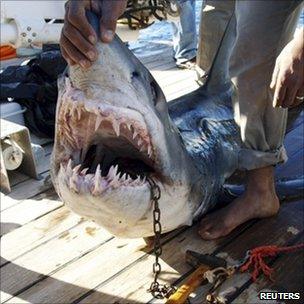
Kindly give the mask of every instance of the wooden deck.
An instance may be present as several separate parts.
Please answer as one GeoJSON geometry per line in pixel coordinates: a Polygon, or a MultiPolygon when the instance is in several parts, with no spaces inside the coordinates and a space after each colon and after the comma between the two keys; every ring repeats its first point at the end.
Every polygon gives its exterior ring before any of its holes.
{"type": "MultiPolygon", "coordinates": [[[[152,279],[152,271],[153,255],[142,239],[128,240],[115,238],[106,231],[93,223],[85,220],[70,212],[60,201],[54,191],[49,176],[49,163],[46,162],[41,174],[41,180],[32,180],[23,175],[15,173],[12,177],[13,189],[12,193],[6,196],[1,193],[1,291],[1,303],[101,303],[161,303],[165,301],[155,300],[146,291],[152,279]]],[[[303,241],[303,201],[295,201],[282,204],[280,212],[276,217],[262,220],[254,220],[244,225],[225,238],[215,241],[202,241],[197,234],[197,226],[186,228],[171,232],[163,240],[164,247],[161,262],[163,270],[161,277],[162,282],[180,285],[193,270],[185,262],[185,251],[189,249],[204,253],[219,254],[231,261],[240,260],[248,249],[263,245],[274,244],[283,246],[287,244],[296,244],[303,241]]],[[[275,271],[272,283],[261,276],[256,283],[251,282],[249,274],[236,275],[228,286],[235,288],[229,296],[229,301],[233,303],[258,303],[258,294],[260,290],[274,290],[288,292],[302,292],[302,299],[297,303],[303,303],[303,251],[280,256],[269,260],[275,271]]],[[[162,87],[169,101],[196,88],[195,72],[177,70],[169,54],[166,56],[141,59],[152,72],[162,87]]],[[[202,287],[191,295],[191,303],[202,303],[207,287],[202,287]]],[[[49,160],[52,147],[52,143],[44,145],[49,160]]]]}

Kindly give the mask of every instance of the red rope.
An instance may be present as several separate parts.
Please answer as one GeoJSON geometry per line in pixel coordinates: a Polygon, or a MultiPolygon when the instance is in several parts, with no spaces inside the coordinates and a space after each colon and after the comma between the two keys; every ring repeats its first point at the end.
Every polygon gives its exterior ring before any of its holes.
{"type": "Polygon", "coordinates": [[[251,266],[253,269],[251,276],[253,281],[255,281],[261,272],[272,281],[274,280],[271,277],[273,269],[266,264],[263,258],[266,257],[273,257],[280,253],[287,252],[292,252],[300,249],[304,249],[304,243],[292,246],[280,247],[274,245],[258,247],[250,250],[250,255],[249,259],[240,269],[241,272],[246,272],[251,266]]]}

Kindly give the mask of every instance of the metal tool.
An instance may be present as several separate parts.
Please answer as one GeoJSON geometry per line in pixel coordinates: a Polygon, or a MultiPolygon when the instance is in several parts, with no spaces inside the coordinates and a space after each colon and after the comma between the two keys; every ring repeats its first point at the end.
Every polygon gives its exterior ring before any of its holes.
{"type": "Polygon", "coordinates": [[[183,285],[177,289],[175,293],[171,295],[166,303],[169,304],[178,304],[185,303],[192,292],[198,287],[205,282],[208,283],[208,281],[205,276],[206,272],[212,269],[220,267],[226,268],[226,261],[221,258],[207,254],[202,254],[192,251],[188,250],[186,253],[186,262],[196,269],[189,277],[183,285]]]}

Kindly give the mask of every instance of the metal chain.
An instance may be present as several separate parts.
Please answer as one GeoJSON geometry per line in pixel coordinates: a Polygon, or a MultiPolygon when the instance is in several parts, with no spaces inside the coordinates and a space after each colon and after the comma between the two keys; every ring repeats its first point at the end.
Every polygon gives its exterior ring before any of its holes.
{"type": "Polygon", "coordinates": [[[160,188],[153,179],[149,178],[148,177],[148,181],[150,185],[151,193],[151,201],[153,205],[153,220],[154,242],[154,246],[153,250],[155,257],[155,261],[152,268],[154,276],[154,279],[150,286],[148,290],[153,296],[154,298],[159,299],[169,298],[171,294],[175,292],[175,288],[171,286],[166,285],[158,283],[158,278],[161,272],[161,265],[159,259],[162,253],[161,235],[162,231],[161,221],[161,212],[159,208],[159,204],[158,202],[161,197],[161,193],[160,188]]]}

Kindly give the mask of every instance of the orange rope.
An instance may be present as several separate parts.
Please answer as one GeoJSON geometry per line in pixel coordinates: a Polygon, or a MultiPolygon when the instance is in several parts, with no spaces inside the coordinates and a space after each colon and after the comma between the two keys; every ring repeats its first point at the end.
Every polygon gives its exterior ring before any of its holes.
{"type": "Polygon", "coordinates": [[[16,56],[16,49],[11,46],[7,45],[5,45],[0,47],[0,60],[5,60],[13,58],[17,57],[16,56]]]}
{"type": "Polygon", "coordinates": [[[274,245],[258,247],[252,250],[250,250],[250,256],[249,260],[240,268],[241,273],[247,271],[251,266],[253,269],[253,271],[251,275],[253,280],[254,282],[262,271],[266,277],[273,281],[271,277],[273,270],[272,268],[267,265],[263,259],[265,257],[273,257],[280,253],[287,252],[292,252],[300,249],[304,249],[304,243],[302,243],[297,245],[284,247],[279,247],[274,245]]]}

